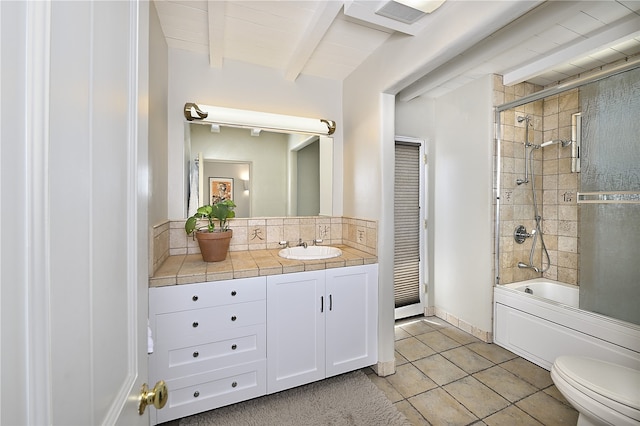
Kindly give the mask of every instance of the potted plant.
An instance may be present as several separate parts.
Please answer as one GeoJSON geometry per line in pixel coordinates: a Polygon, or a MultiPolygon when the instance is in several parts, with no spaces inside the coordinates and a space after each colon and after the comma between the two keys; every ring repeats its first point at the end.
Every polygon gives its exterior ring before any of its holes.
{"type": "Polygon", "coordinates": [[[234,209],[236,206],[232,200],[226,200],[210,205],[205,205],[200,207],[193,216],[189,217],[185,223],[185,230],[188,236],[195,233],[204,262],[215,262],[225,260],[232,235],[232,230],[229,229],[228,219],[235,217],[234,209]],[[206,219],[206,226],[198,227],[198,220],[206,219]],[[218,227],[216,228],[215,221],[218,220],[218,227]]]}

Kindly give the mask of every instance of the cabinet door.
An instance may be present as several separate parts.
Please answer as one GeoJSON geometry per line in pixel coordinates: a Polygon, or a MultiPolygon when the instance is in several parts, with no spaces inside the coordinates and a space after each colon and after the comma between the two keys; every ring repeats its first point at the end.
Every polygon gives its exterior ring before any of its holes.
{"type": "Polygon", "coordinates": [[[326,296],[328,300],[326,320],[326,376],[328,377],[371,365],[377,363],[377,321],[378,279],[377,264],[345,268],[326,269],[326,296]]]}
{"type": "Polygon", "coordinates": [[[271,393],[290,388],[325,378],[325,314],[327,307],[325,296],[325,275],[323,270],[312,272],[294,273],[267,277],[267,392],[271,393]]]}

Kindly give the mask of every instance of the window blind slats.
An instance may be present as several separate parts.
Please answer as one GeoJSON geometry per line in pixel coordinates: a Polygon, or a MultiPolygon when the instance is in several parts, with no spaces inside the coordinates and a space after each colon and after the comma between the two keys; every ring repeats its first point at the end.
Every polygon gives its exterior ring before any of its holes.
{"type": "Polygon", "coordinates": [[[420,170],[420,149],[419,145],[396,144],[395,151],[394,231],[395,235],[394,256],[394,284],[395,306],[400,307],[420,302],[419,292],[420,232],[419,182],[420,170]]]}

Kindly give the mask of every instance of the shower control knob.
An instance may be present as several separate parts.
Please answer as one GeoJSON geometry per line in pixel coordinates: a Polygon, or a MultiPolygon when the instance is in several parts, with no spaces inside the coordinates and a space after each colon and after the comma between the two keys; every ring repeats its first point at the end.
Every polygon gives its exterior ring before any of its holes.
{"type": "Polygon", "coordinates": [[[532,233],[528,233],[526,230],[525,226],[521,225],[519,225],[514,231],[514,240],[519,244],[523,244],[526,239],[527,238],[533,236],[536,230],[532,230],[532,233]]]}

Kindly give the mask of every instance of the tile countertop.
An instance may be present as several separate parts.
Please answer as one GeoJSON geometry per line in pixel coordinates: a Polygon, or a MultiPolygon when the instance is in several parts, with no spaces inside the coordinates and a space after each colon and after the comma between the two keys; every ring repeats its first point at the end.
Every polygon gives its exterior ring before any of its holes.
{"type": "Polygon", "coordinates": [[[342,252],[341,256],[328,259],[305,261],[285,259],[278,256],[279,249],[265,250],[231,251],[225,260],[220,262],[204,262],[200,254],[170,256],[157,270],[149,281],[149,287],[156,287],[243,278],[317,270],[376,263],[377,256],[346,246],[338,245],[342,252]]]}

